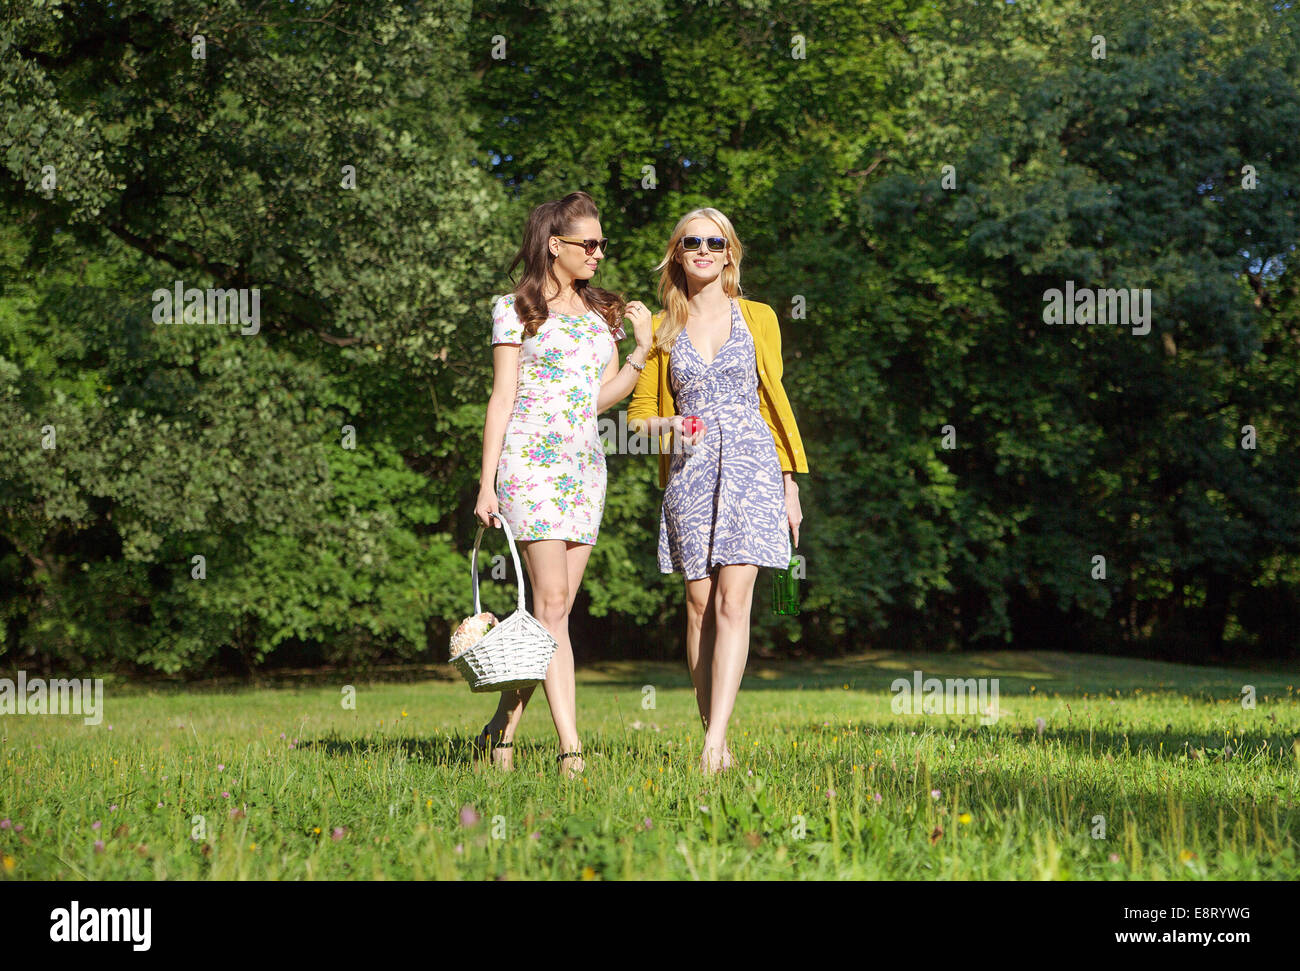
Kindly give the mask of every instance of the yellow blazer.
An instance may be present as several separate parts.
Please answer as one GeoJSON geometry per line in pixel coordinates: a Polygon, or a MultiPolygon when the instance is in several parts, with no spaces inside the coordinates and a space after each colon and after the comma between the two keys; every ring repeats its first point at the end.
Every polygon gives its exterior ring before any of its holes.
{"type": "MultiPolygon", "coordinates": [[[[806,458],[796,422],[781,381],[783,370],[780,329],[775,313],[767,304],[740,299],[741,310],[753,338],[759,382],[759,405],[761,414],[772,433],[781,470],[808,473],[806,458]]],[[[660,350],[650,354],[640,375],[627,411],[628,426],[634,429],[637,421],[655,416],[670,417],[676,413],[669,382],[669,350],[660,350]]],[[[671,446],[664,446],[664,439],[672,433],[664,432],[660,437],[659,472],[659,488],[665,488],[670,474],[671,446]]],[[[652,318],[652,329],[656,331],[663,317],[662,311],[652,318]]]]}

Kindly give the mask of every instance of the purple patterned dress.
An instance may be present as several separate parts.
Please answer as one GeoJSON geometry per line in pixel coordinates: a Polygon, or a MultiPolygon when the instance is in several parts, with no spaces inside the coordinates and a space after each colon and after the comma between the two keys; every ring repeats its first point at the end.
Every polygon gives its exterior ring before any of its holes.
{"type": "Polygon", "coordinates": [[[662,505],[658,555],[661,573],[683,572],[688,580],[704,578],[718,565],[747,563],[778,568],[789,567],[791,551],[783,478],[772,435],[759,409],[756,355],[752,337],[737,303],[732,299],[732,331],[713,361],[706,365],[684,330],[678,336],[669,355],[670,379],[677,414],[699,416],[705,422],[704,440],[673,456],[662,505]]]}

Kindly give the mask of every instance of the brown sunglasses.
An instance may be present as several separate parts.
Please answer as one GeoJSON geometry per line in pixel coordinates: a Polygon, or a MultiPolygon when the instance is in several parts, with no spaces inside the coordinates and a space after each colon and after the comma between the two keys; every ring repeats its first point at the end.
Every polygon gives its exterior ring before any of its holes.
{"type": "Polygon", "coordinates": [[[593,255],[597,247],[604,253],[608,251],[609,240],[606,236],[598,240],[594,239],[580,239],[573,237],[558,235],[554,237],[562,241],[583,246],[587,256],[593,255]]]}

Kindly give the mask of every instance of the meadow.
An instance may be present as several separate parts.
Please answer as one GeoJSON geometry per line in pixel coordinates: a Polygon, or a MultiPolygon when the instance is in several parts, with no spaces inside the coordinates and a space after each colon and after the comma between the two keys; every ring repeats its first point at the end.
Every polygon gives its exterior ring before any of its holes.
{"type": "Polygon", "coordinates": [[[1038,879],[1117,880],[1296,879],[1300,874],[1300,703],[1295,670],[1247,671],[1062,654],[999,653],[926,655],[874,652],[829,662],[749,662],[730,736],[739,767],[708,779],[697,770],[702,735],[684,665],[617,662],[580,668],[577,693],[587,771],[571,782],[557,774],[555,736],[540,688],[518,734],[513,774],[475,764],[470,747],[496,696],[472,695],[445,665],[424,668],[419,681],[351,681],[321,677],[258,687],[107,683],[104,722],[88,727],[76,716],[7,715],[0,722],[0,880],[601,879],[1038,879]],[[1000,718],[985,726],[977,715],[899,714],[891,706],[890,682],[920,669],[926,677],[998,678],[1000,718]],[[355,709],[344,708],[348,683],[355,689],[355,709]],[[1242,705],[1246,685],[1254,689],[1254,707],[1242,705]]]}

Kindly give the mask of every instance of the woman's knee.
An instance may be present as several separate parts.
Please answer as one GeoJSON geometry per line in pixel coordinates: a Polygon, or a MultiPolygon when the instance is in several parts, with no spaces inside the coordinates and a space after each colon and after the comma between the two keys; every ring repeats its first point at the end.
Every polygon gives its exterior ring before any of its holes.
{"type": "Polygon", "coordinates": [[[738,624],[747,623],[750,619],[753,589],[731,590],[724,588],[719,590],[716,600],[717,619],[719,623],[728,624],[738,624]]]}
{"type": "Polygon", "coordinates": [[[564,588],[549,588],[541,591],[534,590],[534,611],[536,618],[544,623],[552,623],[564,621],[569,616],[569,592],[564,588]]]}
{"type": "Polygon", "coordinates": [[[711,591],[692,591],[688,589],[686,597],[686,616],[688,625],[697,629],[701,627],[707,615],[711,598],[711,591]]]}

